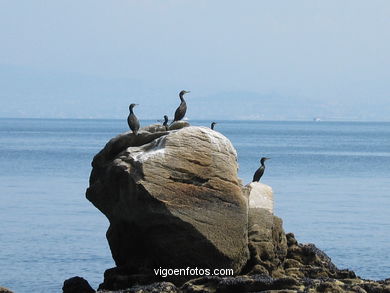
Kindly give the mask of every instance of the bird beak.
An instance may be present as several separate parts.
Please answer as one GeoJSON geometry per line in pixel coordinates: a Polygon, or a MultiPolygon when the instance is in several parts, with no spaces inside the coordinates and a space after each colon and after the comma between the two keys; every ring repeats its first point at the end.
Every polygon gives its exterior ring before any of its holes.
{"type": "Polygon", "coordinates": [[[266,160],[272,159],[270,158],[266,158],[266,160]]]}
{"type": "Polygon", "coordinates": [[[190,93],[192,91],[186,91],[186,93],[190,93]]]}
{"type": "Polygon", "coordinates": [[[135,104],[137,106],[140,104],[135,104]]]}

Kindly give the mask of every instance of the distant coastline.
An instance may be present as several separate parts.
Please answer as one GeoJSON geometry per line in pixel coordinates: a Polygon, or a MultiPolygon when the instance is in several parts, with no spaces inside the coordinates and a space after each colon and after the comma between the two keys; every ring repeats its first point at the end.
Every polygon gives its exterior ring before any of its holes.
{"type": "MultiPolygon", "coordinates": [[[[123,118],[92,118],[68,117],[62,118],[64,117],[0,117],[1,120],[7,120],[5,119],[14,120],[18,119],[23,120],[72,120],[79,121],[83,120],[110,121],[123,121],[123,118]]],[[[208,122],[212,120],[217,120],[221,122],[236,122],[234,121],[243,122],[300,122],[304,123],[313,122],[313,118],[309,118],[306,120],[301,119],[273,120],[267,120],[245,119],[211,119],[213,118],[208,119],[188,119],[188,121],[201,122],[208,122]]],[[[348,120],[326,119],[321,119],[320,122],[325,123],[335,123],[333,122],[340,123],[390,123],[390,120],[348,120]]],[[[141,116],[140,121],[156,122],[161,119],[161,117],[153,118],[142,118],[141,116]]]]}

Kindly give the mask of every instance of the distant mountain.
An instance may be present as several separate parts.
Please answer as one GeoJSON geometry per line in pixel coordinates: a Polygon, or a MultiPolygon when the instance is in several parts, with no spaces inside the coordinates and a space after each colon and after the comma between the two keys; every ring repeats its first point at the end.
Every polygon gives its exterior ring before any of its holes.
{"type": "Polygon", "coordinates": [[[138,81],[123,78],[111,79],[95,76],[90,76],[73,73],[65,73],[38,71],[29,69],[4,66],[0,66],[0,99],[5,102],[0,109],[0,116],[27,117],[48,117],[52,118],[59,117],[82,118],[105,118],[120,117],[128,111],[128,104],[134,101],[140,102],[147,97],[153,95],[153,87],[145,85],[138,81]]]}
{"type": "MultiPolygon", "coordinates": [[[[0,117],[33,117],[56,118],[120,118],[127,117],[128,105],[133,102],[141,104],[136,110],[137,115],[142,119],[152,118],[161,119],[165,113],[171,118],[179,102],[178,93],[181,89],[176,85],[122,78],[111,78],[73,73],[52,72],[12,66],[0,65],[0,117]]],[[[344,103],[339,102],[335,99],[326,100],[313,97],[289,96],[276,93],[259,93],[247,91],[223,92],[213,92],[207,95],[203,89],[187,88],[192,91],[187,97],[188,110],[186,115],[189,119],[224,120],[228,119],[237,120],[245,119],[254,120],[305,120],[310,121],[315,117],[319,117],[323,120],[390,120],[390,103],[384,101],[376,104],[370,103],[370,98],[365,101],[344,103]]]]}

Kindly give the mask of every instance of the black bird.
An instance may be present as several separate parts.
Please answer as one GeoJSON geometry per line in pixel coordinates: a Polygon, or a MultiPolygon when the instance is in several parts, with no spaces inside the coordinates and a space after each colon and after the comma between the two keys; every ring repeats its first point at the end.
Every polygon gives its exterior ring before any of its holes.
{"type": "Polygon", "coordinates": [[[138,131],[140,127],[140,125],[139,121],[135,115],[133,111],[133,109],[137,104],[130,104],[129,109],[130,113],[127,120],[128,122],[129,127],[132,131],[134,135],[137,135],[138,131]]]}
{"type": "Polygon", "coordinates": [[[261,165],[257,170],[254,175],[253,177],[253,181],[251,182],[259,182],[260,179],[264,173],[265,169],[265,165],[264,162],[269,159],[271,158],[262,157],[260,161],[261,165]]]}
{"type": "Polygon", "coordinates": [[[179,94],[179,95],[181,102],[179,106],[176,110],[175,112],[174,119],[171,123],[171,124],[184,118],[186,113],[187,107],[186,103],[183,96],[188,93],[190,93],[190,91],[188,91],[182,90],[179,94]]]}
{"type": "Polygon", "coordinates": [[[168,130],[168,116],[166,115],[164,115],[164,119],[163,126],[165,126],[165,129],[168,130]]]}
{"type": "Polygon", "coordinates": [[[214,130],[214,126],[218,123],[215,122],[212,122],[211,125],[211,129],[214,130]]]}

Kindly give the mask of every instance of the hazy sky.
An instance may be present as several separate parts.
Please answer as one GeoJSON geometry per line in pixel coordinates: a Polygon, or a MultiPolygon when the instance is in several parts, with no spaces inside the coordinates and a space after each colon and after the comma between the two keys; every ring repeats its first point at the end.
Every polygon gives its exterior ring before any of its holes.
{"type": "Polygon", "coordinates": [[[325,1],[260,1],[161,0],[157,1],[101,0],[34,1],[0,0],[0,117],[73,117],[118,118],[126,116],[129,102],[139,102],[137,113],[142,118],[162,117],[166,113],[171,117],[178,103],[177,93],[182,89],[190,90],[188,116],[193,119],[311,119],[317,116],[325,119],[390,120],[390,1],[329,0],[325,1]]]}

